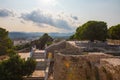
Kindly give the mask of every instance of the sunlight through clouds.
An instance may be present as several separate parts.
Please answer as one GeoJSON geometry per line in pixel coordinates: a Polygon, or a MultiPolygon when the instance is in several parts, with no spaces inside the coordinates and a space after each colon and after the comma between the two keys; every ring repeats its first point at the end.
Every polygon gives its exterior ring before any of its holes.
{"type": "Polygon", "coordinates": [[[58,4],[57,0],[37,0],[38,3],[43,5],[46,6],[56,6],[58,4]]]}

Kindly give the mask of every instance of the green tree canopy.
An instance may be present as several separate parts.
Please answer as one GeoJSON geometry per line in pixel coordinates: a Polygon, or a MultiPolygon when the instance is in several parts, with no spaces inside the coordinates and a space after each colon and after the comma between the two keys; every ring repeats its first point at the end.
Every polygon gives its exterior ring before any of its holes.
{"type": "Polygon", "coordinates": [[[110,39],[118,39],[119,41],[120,37],[120,24],[113,26],[108,29],[108,35],[110,39]]]}
{"type": "Polygon", "coordinates": [[[105,41],[107,37],[107,26],[105,22],[99,21],[88,21],[88,22],[84,24],[76,29],[76,32],[74,36],[75,37],[71,36],[75,39],[82,40],[86,40],[95,41],[93,40],[105,41]]]}
{"type": "Polygon", "coordinates": [[[23,80],[23,76],[27,76],[31,74],[35,69],[36,63],[36,61],[30,58],[25,61],[25,60],[20,58],[20,56],[18,56],[17,54],[10,57],[10,58],[1,62],[0,63],[0,80],[23,80]]]}
{"type": "Polygon", "coordinates": [[[0,55],[8,54],[12,49],[13,48],[13,44],[9,37],[8,36],[8,31],[4,30],[6,29],[0,28],[0,55]]]}
{"type": "Polygon", "coordinates": [[[39,37],[41,38],[37,40],[32,42],[33,45],[37,45],[35,46],[39,49],[44,49],[46,44],[50,45],[48,44],[52,43],[53,40],[51,36],[50,36],[46,33],[44,34],[42,35],[44,36],[39,37]]]}
{"type": "MultiPolygon", "coordinates": [[[[8,36],[8,31],[4,30],[6,29],[0,28],[0,55],[3,55],[9,53],[9,57],[4,60],[1,60],[0,63],[0,80],[22,80],[23,76],[27,76],[29,75],[35,70],[36,62],[34,59],[30,58],[26,60],[25,59],[21,59],[19,55],[16,53],[15,52],[13,48],[13,44],[9,37],[8,36]]],[[[7,54],[6,56],[8,56],[7,54]]]]}

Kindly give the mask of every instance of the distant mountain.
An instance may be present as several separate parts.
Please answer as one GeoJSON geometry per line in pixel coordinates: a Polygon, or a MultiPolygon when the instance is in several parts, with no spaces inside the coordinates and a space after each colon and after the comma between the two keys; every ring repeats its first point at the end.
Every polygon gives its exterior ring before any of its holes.
{"type": "Polygon", "coordinates": [[[47,33],[54,38],[67,38],[74,34],[75,33],[47,33]]]}
{"type": "MultiPolygon", "coordinates": [[[[30,39],[37,38],[43,35],[45,33],[39,32],[32,32],[28,33],[24,32],[9,32],[9,37],[12,39],[30,39]]],[[[70,37],[68,36],[70,36],[75,33],[48,33],[51,37],[56,38],[65,38],[66,39],[70,37]]]]}
{"type": "Polygon", "coordinates": [[[43,33],[31,33],[19,32],[10,32],[9,35],[10,38],[13,39],[24,39],[35,38],[43,35],[43,33]]]}

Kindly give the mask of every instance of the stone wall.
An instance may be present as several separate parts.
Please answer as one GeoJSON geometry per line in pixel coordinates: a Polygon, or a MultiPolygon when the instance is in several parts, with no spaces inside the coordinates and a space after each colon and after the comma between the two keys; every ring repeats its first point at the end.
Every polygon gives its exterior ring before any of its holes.
{"type": "MultiPolygon", "coordinates": [[[[109,50],[112,51],[120,51],[120,45],[111,45],[106,43],[108,42],[85,42],[79,41],[75,41],[75,44],[80,47],[83,48],[88,49],[89,52],[91,49],[95,49],[94,48],[104,52],[109,50]]],[[[74,41],[73,40],[73,42],[74,42],[74,41]]]]}
{"type": "Polygon", "coordinates": [[[64,49],[66,46],[66,41],[60,41],[62,42],[55,43],[51,45],[46,48],[45,49],[47,53],[52,52],[50,53],[54,53],[55,49],[56,50],[64,49]]]}
{"type": "MultiPolygon", "coordinates": [[[[101,60],[103,59],[107,59],[111,58],[114,59],[114,57],[110,55],[102,54],[97,55],[97,54],[80,55],[68,55],[61,53],[63,54],[59,53],[55,53],[54,56],[54,70],[53,68],[54,74],[54,80],[120,80],[120,66],[119,64],[115,66],[114,66],[106,61],[107,60],[101,60]]],[[[119,58],[118,60],[120,60],[119,58]]]]}
{"type": "MultiPolygon", "coordinates": [[[[101,66],[102,64],[101,70],[102,68],[104,72],[107,79],[110,80],[120,80],[120,59],[116,58],[110,58],[108,59],[101,59],[100,62],[101,66]]],[[[102,76],[101,75],[101,77],[102,77],[102,76]]]]}
{"type": "Polygon", "coordinates": [[[80,48],[74,45],[72,45],[68,42],[66,41],[63,41],[53,44],[50,46],[46,48],[46,52],[48,53],[52,53],[54,58],[54,52],[58,51],[62,51],[62,52],[66,51],[70,52],[68,51],[73,52],[77,51],[79,53],[83,52],[82,51],[80,48]]]}
{"type": "Polygon", "coordinates": [[[105,47],[109,45],[105,42],[87,42],[79,41],[74,42],[79,46],[86,47],[105,47]]]}
{"type": "Polygon", "coordinates": [[[66,41],[62,41],[56,44],[57,43],[53,44],[52,45],[46,48],[46,53],[48,54],[46,55],[48,59],[48,55],[49,53],[52,53],[52,58],[50,64],[49,76],[53,74],[53,66],[54,66],[54,54],[55,54],[55,52],[58,52],[58,51],[64,53],[64,54],[69,55],[69,53],[73,55],[80,55],[81,54],[81,49],[80,48],[74,45],[72,45],[66,41]],[[65,52],[65,53],[64,52],[65,52]],[[77,53],[77,54],[76,53],[77,53]]]}
{"type": "MultiPolygon", "coordinates": [[[[117,59],[120,60],[119,56],[118,58],[110,55],[104,54],[98,54],[100,53],[94,54],[84,54],[83,56],[83,51],[85,51],[81,48],[82,46],[79,47],[74,44],[71,45],[71,43],[64,41],[62,41],[56,44],[54,44],[46,48],[46,52],[49,53],[49,52],[53,54],[54,55],[53,58],[50,69],[50,74],[53,74],[54,80],[120,80],[120,64],[118,64],[115,66],[111,63],[113,62],[109,62],[109,58],[110,60],[112,57],[113,61],[117,58],[117,59]]],[[[119,63],[120,61],[118,61],[119,63]]]]}

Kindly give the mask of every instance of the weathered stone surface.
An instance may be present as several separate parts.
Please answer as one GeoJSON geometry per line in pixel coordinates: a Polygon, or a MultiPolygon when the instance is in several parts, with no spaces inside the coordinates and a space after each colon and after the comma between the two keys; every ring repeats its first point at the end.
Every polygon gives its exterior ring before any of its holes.
{"type": "Polygon", "coordinates": [[[95,44],[89,43],[90,45],[86,44],[88,45],[88,47],[80,45],[78,46],[72,42],[69,42],[63,41],[56,44],[52,45],[47,48],[46,49],[47,53],[52,52],[54,56],[53,57],[53,64],[50,68],[52,74],[53,71],[53,74],[54,80],[120,80],[120,64],[119,66],[120,60],[120,56],[116,57],[109,55],[101,53],[102,52],[108,52],[108,49],[111,50],[115,49],[114,50],[114,52],[119,51],[118,46],[109,46],[106,48],[107,43],[99,45],[99,43],[93,43],[95,44]],[[88,53],[82,53],[84,52],[84,48],[87,49],[88,53]],[[101,50],[97,52],[93,49],[96,49],[101,50]],[[89,54],[90,51],[88,50],[94,50],[93,51],[93,52],[89,54]],[[96,44],[98,44],[97,48],[96,45],[96,44]],[[96,53],[92,53],[94,52],[96,52],[96,53]]]}
{"type": "MultiPolygon", "coordinates": [[[[46,52],[48,53],[52,53],[54,58],[54,52],[59,51],[60,53],[60,51],[64,52],[64,50],[69,52],[66,52],[66,54],[69,54],[70,51],[72,53],[73,51],[73,54],[78,54],[79,52],[79,55],[82,51],[78,46],[72,45],[68,42],[66,41],[63,41],[53,44],[50,46],[46,48],[46,52]]],[[[47,55],[48,57],[48,54],[47,55]]]]}
{"type": "Polygon", "coordinates": [[[116,58],[110,58],[106,59],[101,59],[100,64],[102,67],[100,68],[103,68],[105,73],[106,73],[107,80],[109,79],[110,80],[120,80],[120,59],[116,58]]]}
{"type": "Polygon", "coordinates": [[[120,80],[120,65],[112,62],[112,64],[109,60],[112,58],[114,62],[115,61],[119,62],[120,59],[113,58],[114,57],[109,55],[103,54],[98,54],[100,55],[95,54],[81,55],[65,55],[60,53],[56,53],[54,59],[55,57],[54,68],[54,80],[120,80]],[[112,66],[115,65],[117,66],[112,66]]]}

